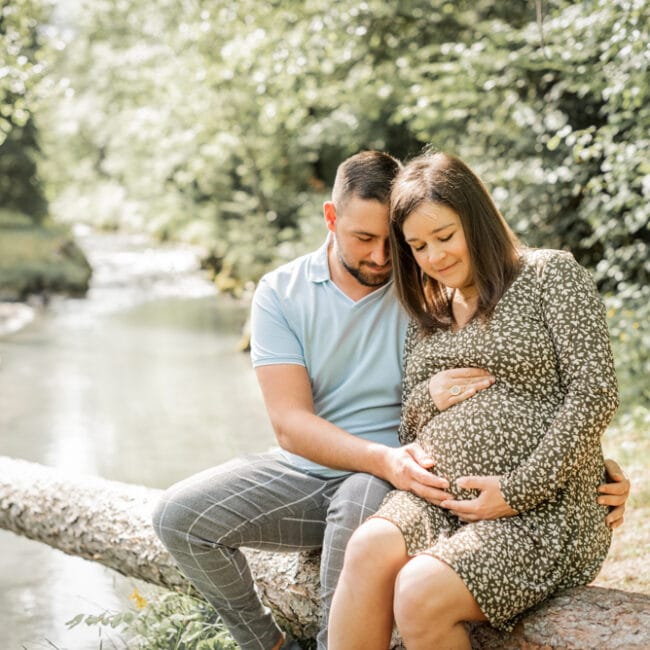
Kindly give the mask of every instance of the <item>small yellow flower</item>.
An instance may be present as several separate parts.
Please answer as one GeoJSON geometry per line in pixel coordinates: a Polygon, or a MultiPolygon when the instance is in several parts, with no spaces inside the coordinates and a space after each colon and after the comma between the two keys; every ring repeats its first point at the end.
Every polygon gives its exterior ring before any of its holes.
{"type": "Polygon", "coordinates": [[[133,591],[129,596],[129,600],[130,598],[134,603],[136,608],[140,610],[145,608],[148,604],[146,599],[140,593],[136,587],[133,591]]]}

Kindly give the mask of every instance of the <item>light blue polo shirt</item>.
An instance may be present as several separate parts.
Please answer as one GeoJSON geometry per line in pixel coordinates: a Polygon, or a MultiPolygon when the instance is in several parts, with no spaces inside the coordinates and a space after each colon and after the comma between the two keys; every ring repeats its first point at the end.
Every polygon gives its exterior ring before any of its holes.
{"type": "MultiPolygon", "coordinates": [[[[402,353],[408,319],[397,300],[392,281],[356,302],[344,294],[330,279],[326,242],[320,249],[280,267],[264,276],[259,283],[253,301],[251,323],[251,359],[254,367],[276,364],[297,364],[305,367],[311,380],[315,413],[352,434],[394,447],[399,445],[397,434],[401,407],[402,353]]],[[[324,477],[338,476],[347,473],[326,467],[285,451],[286,458],[295,466],[324,477]]]]}

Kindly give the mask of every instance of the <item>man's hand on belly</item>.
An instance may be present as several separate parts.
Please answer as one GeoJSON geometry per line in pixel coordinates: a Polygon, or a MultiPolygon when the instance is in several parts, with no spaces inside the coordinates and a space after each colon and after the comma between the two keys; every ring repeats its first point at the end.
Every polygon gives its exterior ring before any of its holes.
{"type": "Polygon", "coordinates": [[[453,512],[461,521],[469,522],[513,516],[519,514],[507,504],[501,493],[498,476],[468,476],[457,478],[456,484],[459,488],[479,490],[481,495],[473,499],[465,500],[447,499],[439,505],[453,512]]]}
{"type": "Polygon", "coordinates": [[[389,467],[385,478],[395,487],[402,490],[409,491],[436,505],[440,505],[444,501],[454,497],[446,490],[449,486],[447,480],[434,474],[430,471],[435,463],[422,449],[416,442],[407,445],[389,450],[389,467]]]}

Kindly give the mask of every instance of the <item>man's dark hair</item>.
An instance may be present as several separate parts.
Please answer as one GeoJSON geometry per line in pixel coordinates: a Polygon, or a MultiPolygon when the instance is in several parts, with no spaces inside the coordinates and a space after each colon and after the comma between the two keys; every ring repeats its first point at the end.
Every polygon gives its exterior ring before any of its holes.
{"type": "Polygon", "coordinates": [[[365,151],[354,155],[341,163],[337,169],[332,195],[332,200],[337,210],[341,210],[347,201],[353,196],[366,200],[375,200],[385,205],[389,203],[392,182],[402,166],[398,160],[387,153],[376,151],[365,151]]]}

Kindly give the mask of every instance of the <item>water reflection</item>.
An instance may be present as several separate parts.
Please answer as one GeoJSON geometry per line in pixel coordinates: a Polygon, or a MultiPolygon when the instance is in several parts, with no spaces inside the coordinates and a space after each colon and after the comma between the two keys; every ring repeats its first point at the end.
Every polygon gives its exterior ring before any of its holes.
{"type": "MultiPolygon", "coordinates": [[[[78,473],[90,473],[128,482],[163,487],[194,472],[242,453],[264,450],[274,443],[248,357],[235,349],[247,306],[214,294],[213,286],[199,274],[195,253],[185,248],[152,249],[145,240],[86,233],[82,241],[96,270],[88,300],[57,300],[24,331],[0,340],[0,454],[24,458],[78,473]]],[[[46,638],[61,648],[99,648],[96,629],[82,628],[73,633],[65,630],[64,621],[78,613],[127,606],[123,595],[131,590],[131,583],[100,566],[67,555],[0,530],[0,647],[49,648],[46,638]]]]}

